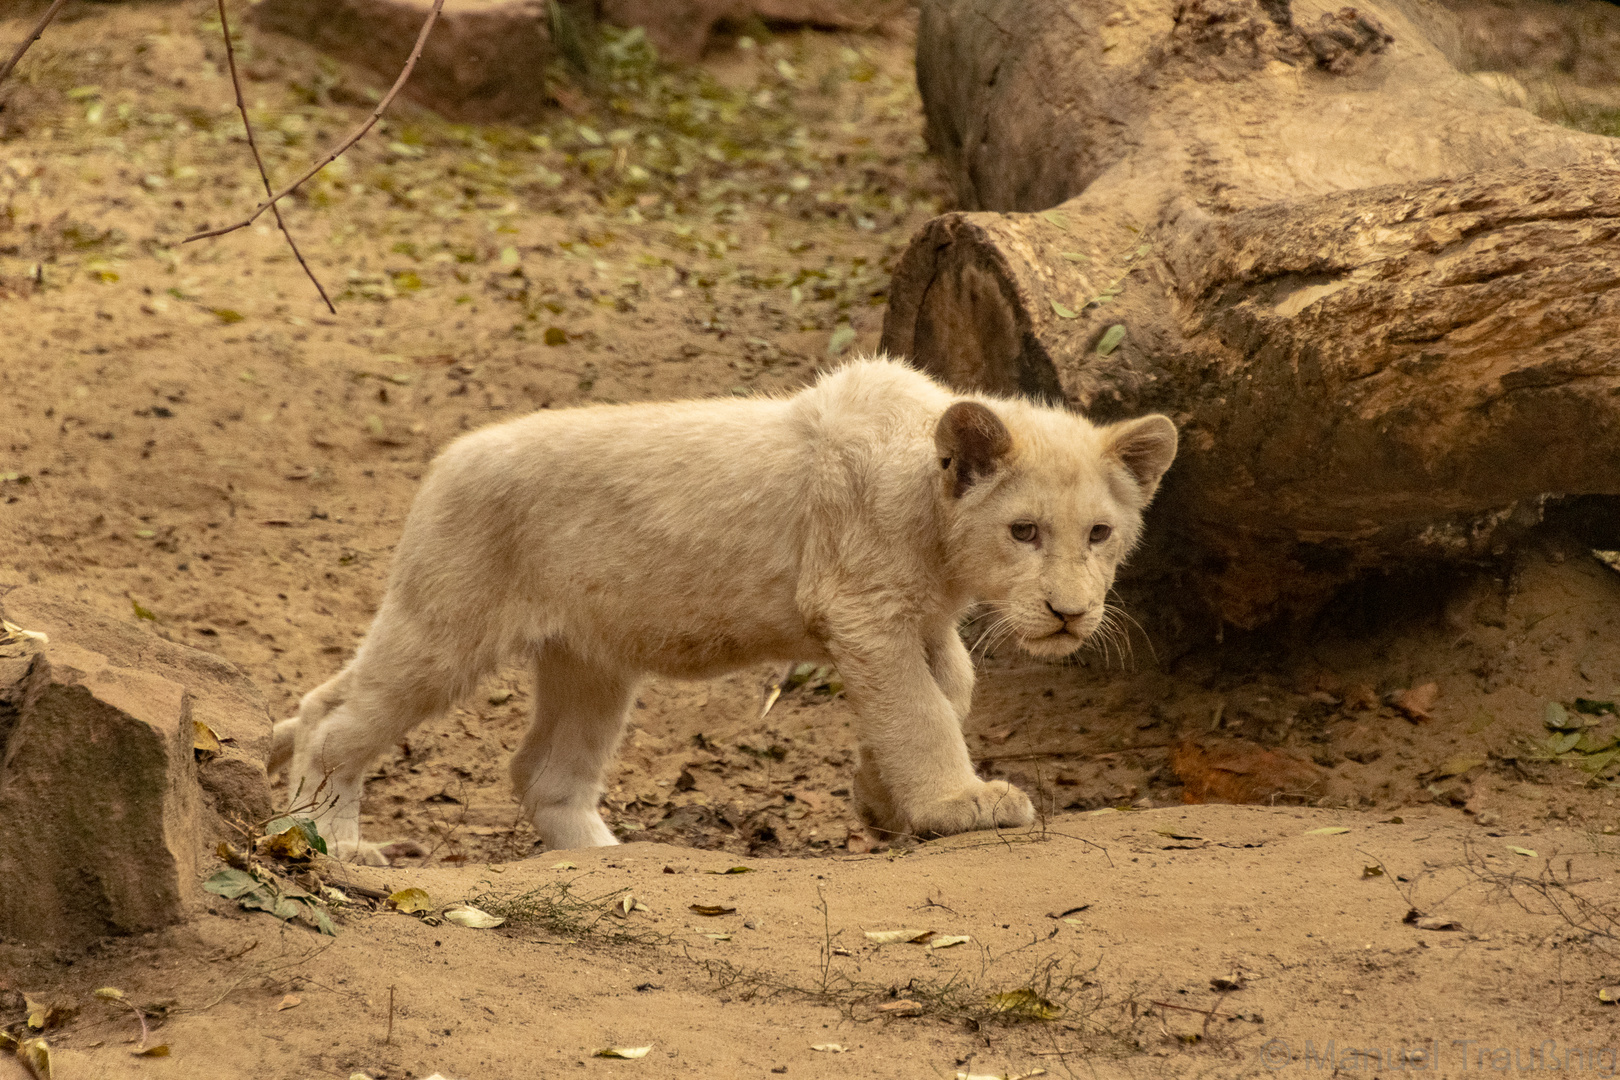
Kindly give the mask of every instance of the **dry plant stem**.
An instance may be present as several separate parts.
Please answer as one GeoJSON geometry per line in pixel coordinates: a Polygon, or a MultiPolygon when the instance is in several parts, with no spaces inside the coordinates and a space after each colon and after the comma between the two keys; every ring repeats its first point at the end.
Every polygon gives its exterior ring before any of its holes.
{"type": "Polygon", "coordinates": [[[0,82],[4,81],[33,43],[39,39],[45,29],[68,0],[55,0],[31,32],[18,47],[0,70],[0,82]]]}
{"type": "Polygon", "coordinates": [[[389,991],[389,1009],[385,1042],[391,1044],[394,1013],[395,986],[390,984],[389,991]]]}
{"type": "Polygon", "coordinates": [[[406,63],[395,82],[366,120],[343,141],[297,179],[272,195],[243,220],[225,227],[198,233],[186,238],[183,243],[223,235],[248,226],[280,200],[290,194],[340,156],[356,143],[376,124],[408,79],[420,57],[429,34],[442,9],[444,0],[435,0],[406,63]]]}
{"type": "MultiPolygon", "coordinates": [[[[226,48],[228,66],[238,109],[242,118],[247,141],[259,171],[267,196],[273,195],[273,188],[255,138],[241,88],[227,16],[225,0],[216,0],[226,48]]],[[[331,313],[336,314],[335,306],[301,253],[283,219],[278,203],[272,206],[278,227],[286,239],[293,254],[331,313]]]]}
{"type": "Polygon", "coordinates": [[[138,1016],[141,1028],[141,1037],[136,1049],[135,1054],[143,1052],[147,1047],[150,1031],[144,1011],[126,1000],[122,1002],[138,1016]]]}

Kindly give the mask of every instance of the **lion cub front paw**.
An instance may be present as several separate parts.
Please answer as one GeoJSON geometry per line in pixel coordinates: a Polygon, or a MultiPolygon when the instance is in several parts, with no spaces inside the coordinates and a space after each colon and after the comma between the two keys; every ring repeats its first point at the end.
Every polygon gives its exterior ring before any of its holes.
{"type": "Polygon", "coordinates": [[[1004,780],[984,782],[954,796],[926,804],[909,813],[910,831],[924,838],[938,837],[972,831],[999,828],[1020,828],[1030,825],[1034,819],[1034,807],[1026,794],[1004,780]]]}

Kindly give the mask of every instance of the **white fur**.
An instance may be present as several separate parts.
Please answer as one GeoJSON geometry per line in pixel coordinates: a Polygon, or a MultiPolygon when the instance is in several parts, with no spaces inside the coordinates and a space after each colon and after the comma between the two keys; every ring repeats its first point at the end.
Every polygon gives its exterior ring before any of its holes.
{"type": "Polygon", "coordinates": [[[851,362],[793,397],[710,400],[543,411],[472,433],[448,447],[431,467],[406,521],[382,605],[354,659],[338,675],[306,695],[296,716],[275,726],[271,769],[290,768],[294,802],[318,802],[318,821],[341,858],[383,859],[358,833],[362,780],[369,763],[418,724],[450,707],[505,658],[525,655],[535,669],[535,718],[510,767],[517,796],[548,848],[614,844],[596,808],[635,685],[647,673],[698,679],[764,660],[808,660],[837,665],[858,716],[857,809],[868,823],[885,832],[935,835],[1030,823],[1034,812],[1021,790],[976,778],[961,732],[975,677],[957,623],[976,601],[990,604],[1000,632],[1042,656],[1070,653],[1097,629],[1117,565],[1138,538],[1143,510],[1175,452],[1175,428],[1161,416],[1101,428],[1071,413],[1022,401],[965,396],[989,409],[1009,437],[964,486],[955,479],[975,452],[941,419],[958,396],[902,364],[875,359],[851,362]],[[1008,532],[1017,521],[1038,525],[1039,542],[1021,542],[1008,532]],[[1114,530],[1104,543],[1089,542],[1099,522],[1114,530]]]}

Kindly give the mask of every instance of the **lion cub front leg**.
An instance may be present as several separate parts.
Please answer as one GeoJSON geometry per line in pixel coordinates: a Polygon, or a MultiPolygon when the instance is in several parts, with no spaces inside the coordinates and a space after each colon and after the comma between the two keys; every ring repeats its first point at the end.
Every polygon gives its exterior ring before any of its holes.
{"type": "Polygon", "coordinates": [[[1004,781],[983,781],[976,776],[961,731],[957,708],[938,680],[922,642],[907,647],[835,649],[834,655],[859,719],[860,763],[854,780],[857,810],[868,825],[883,833],[936,837],[981,829],[1028,826],[1034,819],[1032,803],[1023,792],[1004,781]]]}
{"type": "Polygon", "coordinates": [[[604,789],[603,775],[617,745],[636,682],[633,675],[584,658],[560,641],[548,641],[539,647],[535,656],[535,709],[531,727],[511,761],[510,770],[515,793],[547,850],[616,845],[618,841],[601,817],[597,806],[604,789]]]}
{"type": "Polygon", "coordinates": [[[970,710],[975,680],[975,674],[971,656],[953,623],[936,629],[927,644],[927,654],[930,671],[955,712],[958,724],[964,722],[970,710]]]}

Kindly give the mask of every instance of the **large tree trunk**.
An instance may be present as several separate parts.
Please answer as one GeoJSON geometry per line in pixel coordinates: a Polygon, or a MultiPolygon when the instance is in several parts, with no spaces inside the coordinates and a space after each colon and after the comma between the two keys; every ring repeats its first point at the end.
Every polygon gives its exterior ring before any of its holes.
{"type": "Polygon", "coordinates": [[[883,345],[961,387],[1044,394],[1105,418],[1153,410],[1169,412],[1182,428],[1184,449],[1156,510],[1145,568],[1176,575],[1225,622],[1250,628],[1280,614],[1313,612],[1335,587],[1372,567],[1488,554],[1537,521],[1548,494],[1620,494],[1620,143],[1544,123],[1453,68],[1436,45],[1444,16],[1376,0],[1353,10],[1261,0],[924,0],[917,61],[931,139],[967,208],[931,221],[913,240],[894,277],[883,345]]]}

